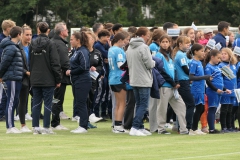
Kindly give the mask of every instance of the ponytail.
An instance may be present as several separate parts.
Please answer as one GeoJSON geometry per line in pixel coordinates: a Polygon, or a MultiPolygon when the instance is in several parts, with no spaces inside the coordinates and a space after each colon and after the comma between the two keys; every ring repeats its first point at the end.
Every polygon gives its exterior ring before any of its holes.
{"type": "Polygon", "coordinates": [[[179,45],[180,47],[180,44],[185,44],[190,43],[190,38],[186,36],[179,36],[176,43],[176,47],[174,49],[172,54],[172,58],[175,59],[176,54],[180,49],[179,45]]]}
{"type": "Polygon", "coordinates": [[[215,49],[214,49],[210,51],[209,51],[206,56],[205,61],[206,64],[210,62],[212,55],[214,57],[221,53],[221,52],[215,49]]]}

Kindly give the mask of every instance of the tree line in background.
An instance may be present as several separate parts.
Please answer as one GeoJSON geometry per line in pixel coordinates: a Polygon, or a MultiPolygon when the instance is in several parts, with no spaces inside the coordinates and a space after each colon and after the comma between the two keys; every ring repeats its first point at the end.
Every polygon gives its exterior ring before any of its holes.
{"type": "Polygon", "coordinates": [[[0,0],[0,20],[11,19],[15,21],[18,25],[22,25],[25,23],[29,25],[35,30],[36,21],[45,21],[49,23],[52,28],[57,22],[62,21],[66,22],[69,28],[87,26],[91,26],[97,22],[105,23],[109,22],[116,23],[120,23],[127,27],[128,26],[161,26],[163,23],[168,21],[176,23],[179,25],[190,26],[193,21],[194,21],[196,25],[215,25],[222,20],[230,22],[232,26],[238,26],[240,22],[240,5],[239,0],[184,0],[171,1],[163,0],[20,0],[0,0]],[[144,16],[141,8],[147,6],[150,8],[150,12],[155,18],[151,18],[144,16]],[[101,15],[96,14],[101,9],[101,15]]]}

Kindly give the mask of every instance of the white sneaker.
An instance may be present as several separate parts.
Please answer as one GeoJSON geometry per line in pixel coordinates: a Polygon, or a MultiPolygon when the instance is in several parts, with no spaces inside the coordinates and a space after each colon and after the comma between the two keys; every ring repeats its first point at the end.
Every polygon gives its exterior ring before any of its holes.
{"type": "Polygon", "coordinates": [[[88,131],[86,129],[79,126],[77,129],[69,131],[72,133],[87,133],[88,131]]]}
{"type": "Polygon", "coordinates": [[[166,129],[172,129],[173,127],[170,123],[166,123],[165,126],[166,129]]]}
{"type": "Polygon", "coordinates": [[[70,119],[64,112],[60,112],[59,115],[60,119],[70,119]]]}
{"type": "Polygon", "coordinates": [[[200,134],[198,135],[206,135],[207,133],[202,132],[200,129],[196,131],[200,134]]]}
{"type": "Polygon", "coordinates": [[[146,135],[151,135],[153,134],[145,129],[139,129],[139,131],[146,135]]]}
{"type": "Polygon", "coordinates": [[[132,127],[130,130],[129,135],[134,136],[147,136],[147,135],[141,132],[142,131],[136,129],[132,127]]]}
{"type": "Polygon", "coordinates": [[[37,127],[33,127],[33,131],[32,129],[34,135],[41,134],[42,134],[42,132],[43,128],[37,127]]]}
{"type": "Polygon", "coordinates": [[[23,133],[21,131],[14,127],[10,128],[8,128],[6,132],[6,134],[16,134],[23,133]]]}
{"type": "Polygon", "coordinates": [[[103,119],[102,117],[98,118],[98,116],[97,118],[93,112],[89,117],[89,121],[92,123],[96,123],[103,119]]]}
{"type": "Polygon", "coordinates": [[[23,133],[27,133],[32,132],[26,125],[22,127],[21,127],[20,131],[23,133]]]}
{"type": "Polygon", "coordinates": [[[51,128],[45,128],[42,130],[42,134],[55,134],[55,132],[53,132],[51,128]]]}
{"type": "Polygon", "coordinates": [[[76,117],[72,117],[72,121],[77,121],[81,118],[78,116],[74,116],[76,117]]]}
{"type": "Polygon", "coordinates": [[[25,120],[32,120],[32,118],[27,112],[25,115],[25,120]]]}
{"type": "Polygon", "coordinates": [[[18,121],[19,120],[19,116],[17,115],[15,116],[14,117],[14,121],[18,121]]]}
{"type": "Polygon", "coordinates": [[[113,133],[128,133],[130,132],[126,130],[122,127],[124,126],[114,126],[112,130],[113,133]]]}
{"type": "Polygon", "coordinates": [[[52,127],[52,129],[57,130],[67,130],[69,129],[61,125],[59,125],[55,127],[52,127]]]}
{"type": "Polygon", "coordinates": [[[191,129],[190,128],[189,135],[197,135],[196,131],[194,131],[191,129]]]}

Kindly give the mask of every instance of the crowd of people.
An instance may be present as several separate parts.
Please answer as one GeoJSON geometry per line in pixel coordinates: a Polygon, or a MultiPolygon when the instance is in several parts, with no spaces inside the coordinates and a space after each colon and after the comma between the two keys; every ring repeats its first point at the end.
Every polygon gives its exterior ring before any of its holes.
{"type": "Polygon", "coordinates": [[[198,30],[194,27],[188,27],[181,31],[176,23],[168,22],[164,23],[163,28],[153,27],[149,30],[146,26],[137,28],[131,25],[125,32],[122,25],[118,23],[94,24],[91,29],[84,27],[70,35],[70,53],[67,39],[69,32],[66,24],[62,22],[57,23],[51,31],[47,22],[38,22],[36,35],[32,35],[32,29],[26,25],[19,27],[11,20],[3,20],[2,25],[3,31],[0,35],[0,51],[1,55],[0,70],[0,121],[6,121],[7,133],[16,133],[33,132],[33,134],[54,134],[54,130],[69,130],[61,124],[61,119],[70,119],[64,112],[63,104],[67,85],[72,85],[73,105],[72,121],[78,121],[79,125],[71,133],[86,133],[88,129],[97,128],[92,123],[112,119],[112,133],[127,133],[132,136],[148,136],[155,132],[159,134],[171,134],[170,129],[184,135],[200,135],[235,132],[240,131],[240,107],[235,93],[240,85],[240,68],[239,58],[234,48],[240,47],[240,32],[236,35],[229,30],[230,24],[224,21],[218,22],[218,30],[214,31],[210,29],[198,30]],[[21,128],[17,129],[14,124],[15,114],[20,118],[21,128]],[[31,94],[31,117],[28,111],[28,98],[31,94]],[[27,127],[25,119],[32,120],[32,130],[27,127]],[[215,128],[216,119],[221,125],[220,131],[215,128]],[[144,122],[147,118],[150,129],[144,127],[144,122]],[[43,121],[43,126],[38,125],[41,117],[43,121]],[[220,118],[216,117],[216,112],[220,112],[220,118]],[[237,118],[239,126],[234,126],[237,118]],[[171,30],[178,34],[171,35],[171,30]],[[45,111],[41,114],[42,105],[45,111]],[[173,120],[173,127],[169,122],[173,120]],[[202,127],[198,126],[200,120],[202,127]]]}

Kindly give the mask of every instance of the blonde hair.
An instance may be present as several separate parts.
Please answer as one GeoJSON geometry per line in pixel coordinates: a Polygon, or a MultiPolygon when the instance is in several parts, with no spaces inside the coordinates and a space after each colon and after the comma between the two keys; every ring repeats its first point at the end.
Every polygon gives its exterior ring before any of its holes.
{"type": "Polygon", "coordinates": [[[25,30],[32,30],[31,27],[26,24],[25,23],[22,27],[23,32],[24,34],[25,30]]]}
{"type": "Polygon", "coordinates": [[[179,52],[177,51],[181,49],[179,49],[180,43],[183,44],[191,43],[191,41],[189,37],[185,36],[179,36],[176,43],[176,46],[173,50],[172,57],[173,61],[175,57],[177,52],[179,52]]]}
{"type": "Polygon", "coordinates": [[[234,54],[231,49],[227,48],[224,48],[220,51],[224,51],[228,54],[230,62],[229,60],[229,62],[233,65],[237,63],[237,60],[235,56],[234,55],[234,54]]]}
{"type": "Polygon", "coordinates": [[[9,19],[7,20],[5,20],[3,21],[1,26],[3,31],[4,31],[8,28],[12,28],[12,27],[16,26],[16,23],[13,21],[9,19]]]}
{"type": "Polygon", "coordinates": [[[92,36],[92,37],[94,40],[95,42],[97,39],[97,38],[93,32],[91,31],[85,31],[85,33],[91,36],[92,36]]]}

